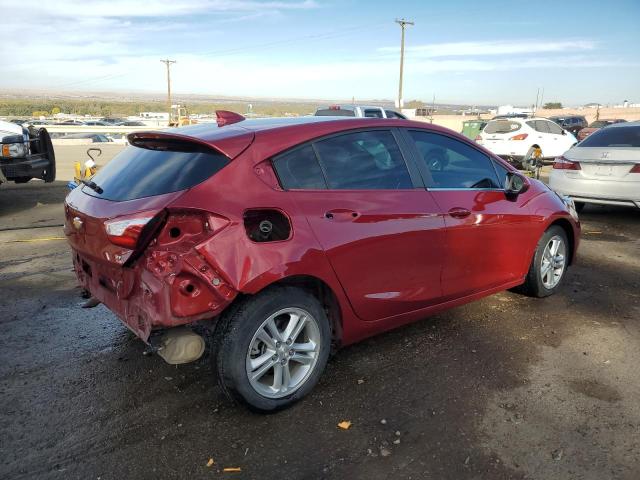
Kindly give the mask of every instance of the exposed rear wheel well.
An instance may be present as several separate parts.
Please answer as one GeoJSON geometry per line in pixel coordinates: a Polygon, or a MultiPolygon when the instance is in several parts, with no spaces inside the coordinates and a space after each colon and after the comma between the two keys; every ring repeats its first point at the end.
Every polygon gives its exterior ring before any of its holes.
{"type": "Polygon", "coordinates": [[[342,336],[342,316],[339,302],[335,294],[329,286],[323,281],[315,277],[304,275],[298,275],[284,278],[270,285],[269,288],[280,285],[292,286],[304,289],[308,291],[316,297],[322,304],[329,320],[332,334],[332,347],[335,348],[341,344],[342,336]]]}

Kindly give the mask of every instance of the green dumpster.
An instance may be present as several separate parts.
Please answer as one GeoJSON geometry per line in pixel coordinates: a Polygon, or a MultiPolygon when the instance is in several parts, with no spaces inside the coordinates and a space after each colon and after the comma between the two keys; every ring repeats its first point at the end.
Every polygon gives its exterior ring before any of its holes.
{"type": "Polygon", "coordinates": [[[463,122],[462,134],[472,140],[475,140],[477,136],[487,124],[487,121],[476,119],[474,120],[468,120],[463,122]]]}

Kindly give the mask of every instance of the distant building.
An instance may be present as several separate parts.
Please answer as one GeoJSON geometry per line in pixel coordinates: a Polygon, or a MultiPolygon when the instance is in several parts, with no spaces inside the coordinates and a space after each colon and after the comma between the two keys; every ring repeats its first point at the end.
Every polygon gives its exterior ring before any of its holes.
{"type": "Polygon", "coordinates": [[[153,119],[164,120],[168,121],[169,119],[169,113],[167,112],[140,112],[139,117],[146,119],[153,119]]]}
{"type": "Polygon", "coordinates": [[[497,115],[521,114],[533,114],[533,109],[526,107],[515,107],[512,105],[502,105],[497,108],[497,115]]]}
{"type": "Polygon", "coordinates": [[[640,103],[631,103],[627,100],[624,100],[622,104],[614,105],[613,104],[613,108],[638,108],[640,107],[640,103]]]}
{"type": "Polygon", "coordinates": [[[422,117],[427,117],[432,115],[437,111],[432,108],[427,108],[421,107],[423,108],[402,108],[400,112],[409,118],[422,117]]]}

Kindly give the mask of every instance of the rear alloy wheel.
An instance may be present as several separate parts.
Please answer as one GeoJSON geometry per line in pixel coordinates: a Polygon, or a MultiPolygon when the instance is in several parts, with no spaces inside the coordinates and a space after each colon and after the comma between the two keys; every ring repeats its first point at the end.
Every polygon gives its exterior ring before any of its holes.
{"type": "Polygon", "coordinates": [[[569,247],[565,231],[560,226],[551,226],[544,234],[538,243],[537,248],[524,284],[519,288],[522,292],[528,295],[538,297],[546,297],[556,292],[560,285],[566,271],[569,259],[569,247]]]}
{"type": "Polygon", "coordinates": [[[303,397],[314,387],[326,365],[330,348],[331,336],[329,322],[320,302],[310,292],[294,287],[275,287],[243,300],[224,315],[216,332],[214,340],[214,356],[220,384],[229,397],[244,403],[254,410],[265,412],[273,411],[288,407],[303,397]]]}
{"type": "Polygon", "coordinates": [[[317,320],[306,310],[299,308],[286,308],[276,312],[266,319],[256,332],[249,346],[246,361],[246,372],[252,387],[261,395],[268,398],[281,398],[294,392],[301,387],[312,372],[317,362],[321,340],[317,320]]]}

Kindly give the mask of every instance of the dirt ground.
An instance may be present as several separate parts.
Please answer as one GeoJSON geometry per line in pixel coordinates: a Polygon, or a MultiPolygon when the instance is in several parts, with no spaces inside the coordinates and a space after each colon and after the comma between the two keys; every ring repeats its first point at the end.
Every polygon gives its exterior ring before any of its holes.
{"type": "Polygon", "coordinates": [[[264,417],[229,403],[215,384],[208,357],[190,365],[168,366],[157,356],[143,356],[144,346],[103,306],[83,311],[61,228],[64,184],[33,184],[0,186],[0,478],[129,479],[165,478],[412,479],[639,479],[640,471],[640,211],[587,206],[582,218],[584,232],[577,265],[571,268],[560,293],[548,299],[531,299],[507,291],[341,350],[332,360],[315,392],[290,410],[264,417]],[[349,431],[336,428],[342,419],[353,422],[349,431]],[[225,466],[242,468],[240,473],[223,473],[225,466]]]}

